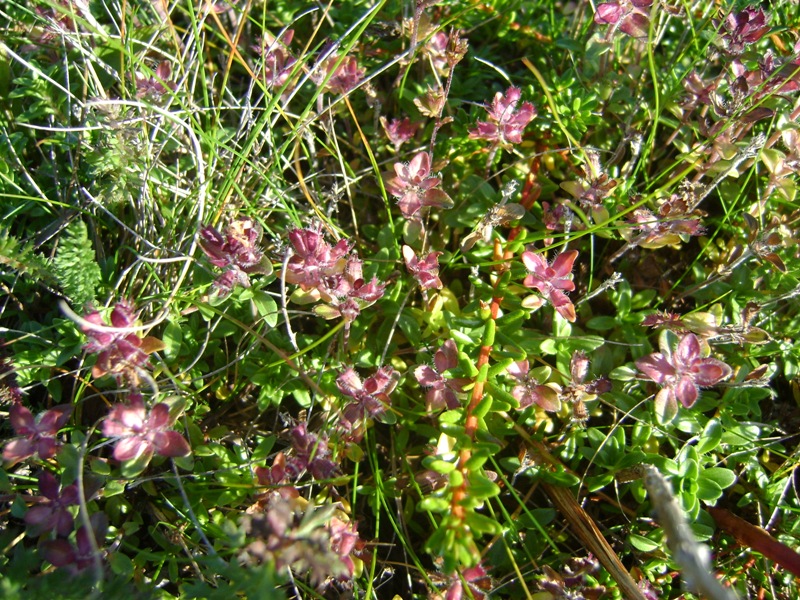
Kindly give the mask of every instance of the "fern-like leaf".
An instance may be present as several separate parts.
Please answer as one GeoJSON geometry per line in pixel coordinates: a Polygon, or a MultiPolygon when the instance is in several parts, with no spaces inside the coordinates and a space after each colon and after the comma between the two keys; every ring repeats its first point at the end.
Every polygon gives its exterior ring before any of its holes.
{"type": "Polygon", "coordinates": [[[91,242],[88,238],[87,228],[84,222],[76,219],[66,229],[65,235],[60,239],[56,254],[52,261],[52,266],[57,280],[64,294],[73,304],[82,305],[94,300],[96,289],[101,279],[101,270],[96,261],[95,253],[91,242]]]}
{"type": "Polygon", "coordinates": [[[47,282],[52,282],[54,278],[51,273],[46,260],[34,252],[33,244],[29,243],[25,244],[13,236],[6,229],[0,229],[0,266],[5,266],[23,275],[47,282]]]}

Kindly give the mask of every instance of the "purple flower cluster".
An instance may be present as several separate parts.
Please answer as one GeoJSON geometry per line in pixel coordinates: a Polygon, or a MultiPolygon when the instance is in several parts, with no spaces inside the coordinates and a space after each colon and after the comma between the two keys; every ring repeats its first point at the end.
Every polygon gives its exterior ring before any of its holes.
{"type": "Polygon", "coordinates": [[[322,434],[318,435],[307,431],[307,423],[300,423],[291,432],[291,453],[288,458],[284,452],[280,452],[273,461],[273,467],[256,467],[256,474],[260,485],[277,486],[283,485],[288,481],[296,481],[307,471],[314,479],[321,480],[330,479],[339,473],[339,467],[332,459],[331,451],[327,435],[322,434]]]}
{"type": "Polygon", "coordinates": [[[359,67],[357,61],[354,57],[350,56],[345,57],[337,67],[336,65],[339,60],[339,55],[332,54],[322,62],[312,75],[312,80],[318,85],[324,85],[323,91],[344,95],[354,89],[364,80],[365,70],[359,67]]]}
{"type": "Polygon", "coordinates": [[[365,543],[359,538],[355,524],[346,521],[330,511],[317,513],[313,505],[298,498],[287,498],[279,494],[271,494],[259,513],[243,515],[240,525],[249,542],[239,560],[250,565],[271,564],[278,572],[290,569],[295,573],[308,575],[311,582],[320,591],[332,582],[346,582],[352,579],[356,570],[355,562],[360,560],[365,551],[365,543]],[[330,515],[321,526],[309,527],[312,517],[318,520],[330,515]]]}
{"type": "Polygon", "coordinates": [[[666,421],[672,420],[678,409],[678,400],[686,408],[693,406],[699,395],[699,388],[715,385],[731,376],[733,370],[725,363],[715,358],[706,358],[702,356],[700,342],[695,334],[687,333],[681,337],[674,351],[662,343],[661,352],[653,353],[636,361],[637,368],[648,378],[662,386],[655,399],[657,413],[666,421]]]}
{"type": "Polygon", "coordinates": [[[738,56],[744,52],[745,47],[758,41],[769,31],[768,18],[766,13],[760,8],[749,7],[737,13],[730,13],[722,22],[715,20],[714,22],[720,29],[723,46],[727,55],[738,56]]]}
{"type": "Polygon", "coordinates": [[[138,98],[147,98],[158,99],[169,92],[177,90],[177,84],[171,81],[171,68],[169,62],[163,61],[158,64],[154,75],[148,78],[140,77],[136,77],[136,93],[138,98]]]}
{"type": "Polygon", "coordinates": [[[250,218],[239,218],[230,223],[223,234],[213,227],[207,226],[201,229],[199,244],[213,265],[226,270],[214,281],[214,287],[222,297],[229,294],[234,286],[238,284],[246,288],[251,286],[249,275],[256,274],[272,274],[272,267],[258,246],[262,235],[262,228],[250,218]]]}
{"type": "Polygon", "coordinates": [[[42,557],[56,567],[63,567],[75,574],[82,571],[93,564],[97,557],[94,550],[95,546],[102,547],[108,526],[108,521],[105,513],[98,512],[91,515],[90,519],[90,527],[82,526],[77,530],[74,544],[68,540],[61,538],[53,540],[47,540],[41,543],[40,550],[42,557]]]}
{"type": "Polygon", "coordinates": [[[347,367],[343,373],[337,378],[336,385],[342,394],[353,399],[344,409],[341,416],[341,428],[355,441],[360,439],[367,419],[373,419],[381,417],[386,411],[391,402],[389,396],[396,386],[400,375],[390,366],[386,366],[379,369],[372,375],[362,381],[360,377],[352,367],[347,367]]]}
{"type": "Polygon", "coordinates": [[[650,27],[650,9],[654,0],[620,0],[618,1],[601,3],[597,7],[594,19],[596,24],[609,24],[613,26],[609,32],[610,34],[617,30],[635,38],[646,38],[650,27]]]}
{"type": "Polygon", "coordinates": [[[430,253],[424,258],[420,260],[410,246],[404,245],[402,251],[405,263],[408,270],[418,282],[422,290],[435,289],[441,289],[443,285],[439,277],[439,268],[438,257],[443,253],[434,251],[430,253]]]}
{"type": "Polygon", "coordinates": [[[453,206],[453,202],[449,195],[440,189],[441,178],[431,174],[431,156],[426,152],[420,152],[408,163],[394,163],[394,173],[385,173],[385,182],[387,191],[398,199],[398,206],[403,216],[407,219],[421,220],[422,216],[421,210],[426,207],[448,209],[453,206]]]}
{"type": "Polygon", "coordinates": [[[417,132],[420,128],[422,124],[413,122],[407,117],[403,119],[392,119],[389,121],[382,115],[380,122],[389,140],[393,145],[396,153],[404,143],[413,139],[417,132]]]}
{"type": "Polygon", "coordinates": [[[298,285],[304,293],[297,298],[306,303],[324,301],[325,305],[315,307],[315,313],[328,319],[342,317],[348,325],[359,315],[362,309],[372,304],[383,296],[386,285],[381,283],[375,278],[368,282],[364,281],[362,261],[352,252],[349,242],[341,239],[333,248],[326,242],[319,231],[308,229],[295,229],[288,234],[293,251],[287,262],[284,278],[287,282],[298,285]]]}
{"type": "Polygon", "coordinates": [[[531,251],[525,251],[522,255],[522,260],[529,272],[523,283],[527,287],[538,290],[553,306],[562,317],[571,322],[575,321],[576,315],[574,306],[564,292],[575,290],[575,285],[570,278],[574,262],[578,255],[576,250],[560,253],[551,265],[538,253],[531,251]]]}
{"type": "Polygon", "coordinates": [[[54,457],[60,445],[56,438],[58,432],[68,421],[73,409],[70,405],[58,405],[40,415],[38,419],[34,417],[30,410],[19,403],[14,403],[9,411],[9,421],[18,437],[7,443],[3,451],[3,459],[11,464],[17,463],[37,454],[42,461],[54,457]]]}
{"type": "Polygon", "coordinates": [[[554,384],[549,385],[541,384],[530,374],[530,368],[527,360],[513,362],[508,368],[507,373],[521,382],[513,388],[512,394],[519,404],[519,410],[523,410],[535,404],[545,411],[558,411],[561,407],[561,401],[559,397],[560,388],[554,384]]]}
{"type": "Polygon", "coordinates": [[[276,39],[269,47],[263,57],[263,71],[265,82],[268,88],[274,90],[283,87],[288,81],[296,61],[289,51],[288,48],[294,36],[294,31],[290,29],[283,34],[280,39],[276,39]]]}
{"type": "Polygon", "coordinates": [[[137,316],[131,304],[126,301],[120,301],[115,306],[111,313],[108,325],[98,311],[94,310],[84,317],[85,323],[80,326],[89,339],[84,348],[87,352],[99,354],[91,372],[96,379],[110,373],[120,382],[127,381],[132,387],[137,388],[140,380],[140,372],[147,368],[150,354],[164,348],[163,342],[151,336],[140,338],[137,332],[128,331],[134,326],[137,316]]]}
{"type": "Polygon", "coordinates": [[[444,376],[445,372],[458,366],[458,350],[455,343],[452,339],[447,339],[434,355],[434,366],[422,365],[415,368],[414,375],[421,386],[426,389],[426,404],[428,411],[436,411],[444,408],[455,409],[460,405],[457,394],[462,393],[470,380],[465,378],[457,378],[451,379],[444,376]]]}
{"type": "Polygon", "coordinates": [[[148,463],[154,453],[166,457],[176,457],[185,456],[190,453],[190,448],[186,440],[176,431],[172,430],[178,416],[170,415],[169,407],[164,403],[155,404],[148,412],[140,395],[133,394],[128,404],[114,404],[102,426],[104,436],[117,441],[113,455],[116,460],[123,461],[141,460],[148,463]]]}
{"type": "Polygon", "coordinates": [[[494,146],[505,147],[521,143],[523,130],[537,115],[536,108],[529,102],[524,102],[517,108],[519,102],[521,98],[521,89],[513,87],[509,87],[505,94],[498,92],[492,101],[490,106],[486,108],[488,115],[488,121],[479,121],[476,128],[469,132],[470,139],[481,139],[491,142],[494,146]]]}
{"type": "Polygon", "coordinates": [[[37,537],[44,533],[54,531],[58,536],[67,537],[74,527],[74,519],[67,507],[79,504],[79,492],[76,484],[72,484],[62,489],[55,477],[49,471],[42,471],[38,478],[40,494],[44,497],[39,503],[31,507],[25,515],[24,519],[30,534],[37,537]]]}
{"type": "Polygon", "coordinates": [[[633,211],[630,217],[631,229],[621,231],[623,236],[630,244],[650,249],[677,244],[682,241],[682,237],[703,235],[704,231],[699,212],[691,210],[685,194],[674,194],[661,203],[656,214],[645,208],[640,208],[633,211]]]}

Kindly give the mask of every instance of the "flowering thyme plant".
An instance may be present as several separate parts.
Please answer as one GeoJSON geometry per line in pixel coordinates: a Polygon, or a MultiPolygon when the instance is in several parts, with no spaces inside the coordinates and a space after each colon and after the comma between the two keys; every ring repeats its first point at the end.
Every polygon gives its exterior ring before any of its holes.
{"type": "Polygon", "coordinates": [[[522,255],[522,260],[529,272],[523,283],[527,287],[535,289],[548,299],[558,313],[568,321],[574,322],[576,318],[575,307],[564,292],[575,290],[575,285],[570,277],[574,262],[578,255],[577,251],[573,250],[559,254],[551,265],[538,253],[531,251],[525,251],[522,255]]]}
{"type": "Polygon", "coordinates": [[[447,209],[453,207],[453,201],[445,192],[439,189],[441,178],[431,175],[431,156],[426,152],[419,152],[408,164],[400,163],[394,163],[394,174],[385,174],[385,180],[387,191],[398,199],[398,206],[403,216],[408,219],[421,219],[420,211],[424,207],[431,207],[447,209]]]}
{"type": "Polygon", "coordinates": [[[134,393],[127,404],[114,405],[103,423],[102,430],[105,436],[116,441],[113,457],[118,461],[135,461],[142,464],[142,468],[147,465],[154,453],[166,457],[176,457],[185,456],[190,453],[190,447],[181,434],[172,430],[178,415],[171,415],[166,403],[157,403],[148,411],[140,395],[134,393]]]}
{"type": "Polygon", "coordinates": [[[800,101],[800,2],[650,0],[433,2],[202,2],[123,1],[117,11],[98,12],[87,0],[6,0],[0,30],[0,215],[0,450],[0,593],[10,597],[236,597],[403,598],[408,600],[662,598],[717,597],[692,588],[692,564],[742,597],[799,598],[800,564],[786,545],[800,530],[800,493],[796,493],[800,383],[800,101]],[[682,561],[660,508],[687,513],[686,549],[703,535],[715,551],[701,562],[682,561]],[[763,528],[742,553],[730,551],[753,526],[763,528]],[[651,484],[656,471],[671,479],[657,494],[651,484]],[[752,556],[764,556],[775,568],[752,569],[752,556]],[[747,522],[730,525],[730,506],[747,522]]]}
{"type": "Polygon", "coordinates": [[[459,406],[458,394],[464,392],[464,386],[469,383],[469,379],[463,378],[448,378],[444,377],[445,372],[458,366],[458,351],[453,339],[447,339],[434,355],[434,367],[427,365],[419,365],[414,371],[414,376],[423,388],[427,388],[426,395],[426,403],[428,411],[434,411],[444,408],[453,409],[459,406]]]}
{"type": "Polygon", "coordinates": [[[530,102],[524,102],[518,107],[521,96],[521,89],[511,86],[505,93],[498,92],[486,110],[488,114],[488,121],[478,121],[476,128],[469,132],[470,139],[479,139],[491,142],[493,146],[508,147],[522,142],[522,133],[527,126],[537,115],[536,110],[530,102]]]}
{"type": "Polygon", "coordinates": [[[36,418],[32,415],[31,411],[19,403],[14,403],[9,412],[9,421],[18,437],[7,443],[3,451],[3,460],[8,461],[13,464],[36,455],[42,460],[50,459],[55,455],[60,445],[56,438],[59,430],[63,428],[72,413],[73,407],[69,405],[57,405],[36,418]]]}
{"type": "Polygon", "coordinates": [[[84,317],[85,322],[80,329],[90,338],[85,347],[86,352],[99,354],[92,370],[92,375],[97,378],[110,373],[119,381],[125,381],[134,387],[138,387],[142,372],[148,367],[150,354],[162,349],[165,345],[153,336],[139,337],[138,332],[129,330],[135,325],[136,315],[132,305],[126,301],[119,301],[111,312],[108,325],[97,310],[93,310],[84,317]]]}
{"type": "Polygon", "coordinates": [[[213,227],[207,226],[201,229],[199,243],[212,264],[225,270],[214,282],[214,286],[221,296],[228,295],[236,284],[249,289],[250,285],[249,274],[272,274],[272,266],[258,247],[262,234],[262,228],[250,218],[240,218],[230,223],[223,234],[213,227]]]}
{"type": "Polygon", "coordinates": [[[656,411],[664,423],[672,420],[678,411],[678,401],[686,408],[693,406],[699,395],[699,388],[712,386],[730,377],[732,373],[731,366],[715,358],[703,357],[700,342],[695,334],[687,333],[681,337],[674,351],[667,345],[666,336],[661,338],[661,351],[636,360],[636,367],[649,379],[663,386],[655,398],[656,411]]]}

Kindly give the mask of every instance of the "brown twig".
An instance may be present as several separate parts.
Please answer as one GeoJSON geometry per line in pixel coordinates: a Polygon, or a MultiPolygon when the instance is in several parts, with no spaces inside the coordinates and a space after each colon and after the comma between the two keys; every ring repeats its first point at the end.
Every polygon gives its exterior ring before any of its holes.
{"type": "Polygon", "coordinates": [[[708,507],[708,511],[714,519],[718,527],[734,536],[739,544],[761,554],[796,576],[800,578],[800,554],[774,538],[766,531],[737,516],[725,509],[713,507],[708,507]]]}

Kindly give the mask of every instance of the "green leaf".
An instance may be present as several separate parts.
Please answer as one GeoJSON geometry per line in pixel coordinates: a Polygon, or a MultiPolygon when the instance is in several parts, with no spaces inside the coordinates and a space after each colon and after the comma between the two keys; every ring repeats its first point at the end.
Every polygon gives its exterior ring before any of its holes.
{"type": "Polygon", "coordinates": [[[494,519],[475,512],[470,512],[466,519],[466,523],[470,528],[471,530],[480,535],[486,534],[494,536],[502,533],[502,526],[494,519]]]}
{"type": "Polygon", "coordinates": [[[592,318],[585,324],[588,329],[599,331],[608,331],[613,329],[617,326],[617,322],[616,318],[607,316],[601,316],[592,318]]]}
{"type": "Polygon", "coordinates": [[[173,321],[169,321],[165,328],[162,336],[162,340],[164,347],[162,354],[167,361],[172,362],[176,360],[179,356],[183,338],[182,328],[180,324],[173,321]]]}
{"type": "Polygon", "coordinates": [[[660,547],[660,544],[640,535],[631,533],[628,537],[628,542],[636,549],[642,552],[652,552],[656,550],[660,547]]]}
{"type": "Polygon", "coordinates": [[[122,481],[116,480],[112,480],[105,483],[103,490],[103,494],[104,498],[109,498],[121,494],[123,494],[126,488],[126,484],[122,481]]]}
{"type": "Polygon", "coordinates": [[[253,294],[253,302],[259,314],[269,326],[274,328],[277,324],[279,311],[275,299],[269,294],[263,291],[255,291],[253,294]]]}
{"type": "Polygon", "coordinates": [[[722,496],[723,492],[722,488],[713,480],[706,478],[698,478],[696,494],[697,498],[708,503],[713,503],[722,496]]]}
{"type": "Polygon", "coordinates": [[[468,477],[469,481],[468,489],[470,497],[475,500],[484,500],[499,495],[500,491],[499,486],[482,474],[475,472],[471,472],[468,477]]]}
{"type": "Polygon", "coordinates": [[[712,467],[700,471],[699,478],[703,480],[708,480],[713,482],[722,489],[725,489],[733,486],[736,481],[737,477],[735,473],[727,468],[717,467],[712,467]]]}
{"type": "Polygon", "coordinates": [[[428,496],[417,504],[417,510],[421,512],[444,513],[450,510],[450,502],[445,498],[428,496]]]}
{"type": "Polygon", "coordinates": [[[253,451],[252,456],[252,460],[255,464],[266,460],[274,445],[277,437],[273,435],[268,435],[261,440],[253,451]]]}
{"type": "Polygon", "coordinates": [[[114,552],[109,554],[108,560],[112,571],[116,574],[130,579],[133,575],[134,567],[132,560],[126,555],[121,552],[114,552]]]}
{"type": "Polygon", "coordinates": [[[131,479],[141,474],[148,465],[152,457],[151,453],[145,453],[136,459],[123,461],[120,470],[123,477],[127,479],[131,479]]]}
{"type": "Polygon", "coordinates": [[[539,471],[540,477],[546,482],[555,485],[565,487],[572,487],[578,484],[580,480],[577,476],[563,471],[548,471],[543,469],[539,471]]]}
{"type": "Polygon", "coordinates": [[[95,297],[95,291],[101,280],[101,270],[96,261],[95,253],[92,243],[88,238],[86,223],[79,219],[74,219],[66,229],[65,234],[60,238],[55,256],[52,262],[53,270],[64,293],[72,303],[79,306],[92,302],[95,297]]]}
{"type": "Polygon", "coordinates": [[[493,398],[491,394],[484,394],[483,398],[480,401],[473,411],[474,416],[480,419],[484,418],[489,412],[491,410],[493,403],[493,398]]]}
{"type": "Polygon", "coordinates": [[[711,419],[706,425],[703,431],[700,435],[696,448],[698,453],[702,454],[716,449],[719,445],[722,439],[722,425],[718,419],[711,419]]]}
{"type": "Polygon", "coordinates": [[[426,457],[422,462],[423,466],[426,468],[441,474],[447,474],[455,470],[456,466],[454,463],[449,462],[433,457],[426,457]]]}
{"type": "Polygon", "coordinates": [[[623,366],[613,369],[609,374],[609,378],[613,380],[620,381],[633,381],[637,376],[638,371],[628,366],[623,366]]]}

